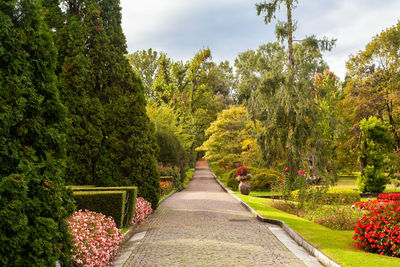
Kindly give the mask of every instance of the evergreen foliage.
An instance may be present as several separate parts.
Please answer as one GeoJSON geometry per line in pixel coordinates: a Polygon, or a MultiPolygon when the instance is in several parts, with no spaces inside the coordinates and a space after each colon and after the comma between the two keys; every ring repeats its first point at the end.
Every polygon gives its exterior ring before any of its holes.
{"type": "Polygon", "coordinates": [[[51,34],[42,19],[43,15],[40,1],[0,1],[0,165],[0,266],[53,266],[58,259],[64,264],[68,264],[71,247],[71,239],[65,220],[73,211],[74,207],[71,194],[66,190],[63,181],[63,163],[65,140],[61,131],[65,118],[65,107],[60,103],[55,73],[56,63],[56,52],[51,34]]]}
{"type": "Polygon", "coordinates": [[[68,183],[73,184],[90,184],[102,186],[135,185],[139,187],[138,195],[151,202],[154,210],[157,206],[160,188],[159,186],[156,160],[157,150],[153,127],[146,114],[144,93],[142,84],[133,72],[126,57],[126,43],[121,26],[121,10],[118,0],[103,1],[87,0],[66,0],[61,2],[65,9],[48,4],[49,12],[61,13],[66,23],[61,24],[54,24],[56,43],[60,49],[57,72],[60,77],[61,96],[63,102],[68,108],[68,121],[70,128],[68,132],[67,171],[68,183]]]}
{"type": "Polygon", "coordinates": [[[382,193],[385,188],[386,184],[390,183],[390,177],[386,177],[385,172],[387,168],[391,166],[391,160],[390,153],[393,143],[393,137],[389,133],[389,127],[381,120],[375,117],[371,117],[367,119],[363,119],[360,123],[361,134],[361,140],[359,152],[359,160],[361,168],[361,177],[358,181],[359,188],[361,192],[367,192],[382,193]]]}

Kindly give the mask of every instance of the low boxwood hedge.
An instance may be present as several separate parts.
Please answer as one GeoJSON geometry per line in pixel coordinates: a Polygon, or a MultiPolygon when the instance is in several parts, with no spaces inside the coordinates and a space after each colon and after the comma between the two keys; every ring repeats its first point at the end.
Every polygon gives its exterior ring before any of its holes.
{"type": "Polygon", "coordinates": [[[136,186],[130,186],[108,187],[99,187],[79,186],[70,186],[73,192],[74,191],[126,191],[126,199],[124,203],[125,207],[125,211],[123,221],[122,219],[123,224],[126,228],[129,224],[132,220],[135,214],[135,208],[138,189],[136,186]]]}
{"type": "Polygon", "coordinates": [[[104,214],[104,215],[113,217],[118,227],[122,228],[125,213],[126,191],[74,191],[73,194],[76,204],[77,209],[88,210],[104,214]]]}

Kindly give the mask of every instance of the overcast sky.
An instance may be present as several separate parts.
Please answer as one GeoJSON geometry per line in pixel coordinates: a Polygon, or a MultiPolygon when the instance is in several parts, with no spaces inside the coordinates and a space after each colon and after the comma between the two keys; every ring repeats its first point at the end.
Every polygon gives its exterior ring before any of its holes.
{"type": "MultiPolygon", "coordinates": [[[[275,41],[274,27],[275,21],[270,24],[265,25],[262,17],[256,16],[255,3],[260,1],[244,0],[121,0],[122,10],[122,27],[127,39],[127,43],[129,52],[151,48],[158,51],[166,52],[168,56],[175,60],[189,60],[201,48],[210,47],[214,61],[229,60],[232,64],[239,53],[251,49],[257,49],[260,44],[275,41]]],[[[298,22],[298,29],[295,33],[295,39],[300,39],[314,34],[318,37],[326,36],[337,39],[337,44],[333,51],[325,54],[325,59],[331,68],[340,78],[344,79],[345,69],[345,64],[350,54],[354,54],[361,49],[377,34],[383,30],[397,23],[400,18],[400,0],[300,0],[293,12],[293,16],[298,22]]]]}

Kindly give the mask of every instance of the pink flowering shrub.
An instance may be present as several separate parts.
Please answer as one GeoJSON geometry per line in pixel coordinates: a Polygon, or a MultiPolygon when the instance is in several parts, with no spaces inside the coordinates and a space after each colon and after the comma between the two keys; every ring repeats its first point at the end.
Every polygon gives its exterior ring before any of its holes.
{"type": "Polygon", "coordinates": [[[138,199],[137,197],[136,203],[135,216],[131,222],[131,224],[137,223],[140,225],[142,225],[149,214],[150,215],[152,212],[152,210],[150,202],[146,201],[144,198],[140,197],[138,199]]]}
{"type": "Polygon", "coordinates": [[[73,236],[73,240],[72,261],[79,266],[106,266],[110,264],[117,253],[119,244],[122,240],[123,236],[120,229],[118,229],[112,217],[107,217],[102,214],[86,210],[84,211],[80,210],[72,214],[72,216],[68,218],[67,223],[73,236]]]}

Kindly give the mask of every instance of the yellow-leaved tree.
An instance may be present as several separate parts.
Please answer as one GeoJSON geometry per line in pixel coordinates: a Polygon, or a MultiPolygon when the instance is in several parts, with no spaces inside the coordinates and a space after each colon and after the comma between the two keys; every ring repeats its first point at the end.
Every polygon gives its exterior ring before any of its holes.
{"type": "Polygon", "coordinates": [[[234,167],[240,165],[252,165],[261,159],[261,154],[255,139],[255,127],[253,122],[248,119],[248,115],[246,109],[242,106],[233,106],[218,114],[218,117],[205,132],[208,139],[199,147],[195,150],[205,152],[205,159],[211,163],[224,167],[234,167]]]}

